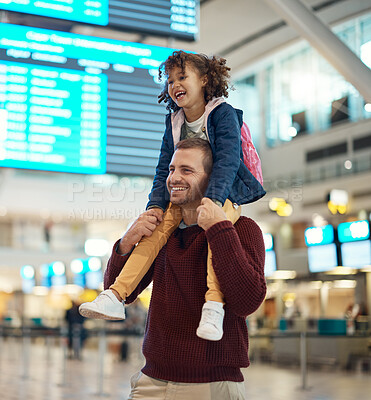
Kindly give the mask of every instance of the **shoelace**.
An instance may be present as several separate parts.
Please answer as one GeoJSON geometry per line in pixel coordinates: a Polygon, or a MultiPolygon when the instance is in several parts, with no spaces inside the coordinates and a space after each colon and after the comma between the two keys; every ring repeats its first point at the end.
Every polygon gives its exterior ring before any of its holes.
{"type": "Polygon", "coordinates": [[[208,309],[205,309],[202,314],[201,322],[204,323],[209,323],[215,325],[217,325],[218,320],[220,317],[219,318],[219,314],[217,311],[208,309]]]}

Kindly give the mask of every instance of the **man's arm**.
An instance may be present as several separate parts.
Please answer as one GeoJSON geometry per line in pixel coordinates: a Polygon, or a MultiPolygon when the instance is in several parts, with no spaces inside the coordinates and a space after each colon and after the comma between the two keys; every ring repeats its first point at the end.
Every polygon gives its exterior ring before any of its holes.
{"type": "Polygon", "coordinates": [[[266,284],[264,274],[265,250],[263,237],[260,228],[253,220],[246,218],[240,218],[235,225],[227,220],[223,210],[208,199],[203,199],[201,205],[198,209],[198,223],[206,232],[206,236],[212,252],[213,267],[226,303],[230,310],[236,314],[244,317],[255,311],[263,301],[266,293],[266,284]]]}

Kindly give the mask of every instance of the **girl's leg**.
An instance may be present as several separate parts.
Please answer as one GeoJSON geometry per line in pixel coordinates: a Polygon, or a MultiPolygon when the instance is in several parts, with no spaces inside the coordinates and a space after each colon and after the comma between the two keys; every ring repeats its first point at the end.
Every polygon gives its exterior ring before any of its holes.
{"type": "MultiPolygon", "coordinates": [[[[201,320],[196,332],[197,336],[206,340],[217,341],[221,339],[223,335],[224,303],[224,296],[220,289],[219,283],[215,274],[212,264],[212,254],[209,246],[208,248],[207,271],[207,282],[208,290],[205,295],[205,301],[202,310],[201,320]]],[[[236,209],[228,199],[222,208],[224,210],[229,220],[234,224],[240,216],[241,212],[241,206],[236,209]]]]}
{"type": "Polygon", "coordinates": [[[121,272],[117,277],[110,289],[113,289],[118,292],[122,299],[124,299],[131,294],[148,271],[153,262],[161,249],[166,243],[173,231],[178,227],[181,220],[181,216],[180,207],[170,204],[163,216],[163,220],[162,221],[150,237],[144,237],[135,248],[130,256],[121,272]]]}
{"type": "MultiPolygon", "coordinates": [[[[209,246],[208,248],[207,271],[207,284],[208,290],[205,295],[205,301],[212,301],[219,302],[224,304],[224,297],[220,289],[219,283],[215,274],[212,264],[212,254],[209,246]]],[[[234,224],[239,218],[241,214],[241,207],[235,208],[230,200],[226,200],[225,205],[224,203],[223,209],[227,216],[230,221],[234,224]]]]}

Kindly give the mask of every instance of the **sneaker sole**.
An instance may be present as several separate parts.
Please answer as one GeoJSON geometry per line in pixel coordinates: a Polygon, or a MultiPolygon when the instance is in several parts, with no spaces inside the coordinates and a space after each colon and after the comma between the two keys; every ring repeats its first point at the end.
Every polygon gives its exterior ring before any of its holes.
{"type": "Polygon", "coordinates": [[[197,329],[196,331],[196,335],[200,338],[204,339],[205,340],[214,341],[218,341],[222,339],[223,335],[223,334],[219,336],[209,336],[205,335],[197,329]]]}
{"type": "Polygon", "coordinates": [[[124,320],[126,316],[120,317],[108,316],[108,315],[87,309],[80,309],[79,312],[83,317],[94,319],[114,320],[124,320]]]}

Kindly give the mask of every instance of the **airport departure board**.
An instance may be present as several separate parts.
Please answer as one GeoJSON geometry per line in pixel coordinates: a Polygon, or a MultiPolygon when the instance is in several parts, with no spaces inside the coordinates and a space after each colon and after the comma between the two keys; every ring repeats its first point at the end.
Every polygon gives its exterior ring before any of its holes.
{"type": "Polygon", "coordinates": [[[105,144],[106,138],[105,125],[101,123],[106,120],[106,104],[107,78],[104,74],[95,75],[78,71],[74,72],[62,68],[57,70],[49,67],[42,67],[24,63],[0,62],[0,103],[3,107],[0,111],[0,165],[10,167],[62,170],[69,172],[105,172],[105,144]]]}
{"type": "Polygon", "coordinates": [[[165,106],[157,104],[157,96],[161,88],[157,80],[157,67],[174,49],[112,40],[8,24],[0,24],[0,166],[81,173],[109,173],[152,176],[157,163],[164,127],[165,106]]]}
{"type": "Polygon", "coordinates": [[[67,20],[104,26],[108,25],[120,29],[163,36],[167,36],[189,40],[195,40],[198,33],[198,12],[199,2],[194,0],[71,0],[0,0],[0,9],[67,20]]]}
{"type": "Polygon", "coordinates": [[[2,9],[24,13],[69,20],[101,25],[108,25],[108,0],[24,0],[0,0],[0,9],[2,9]]]}

